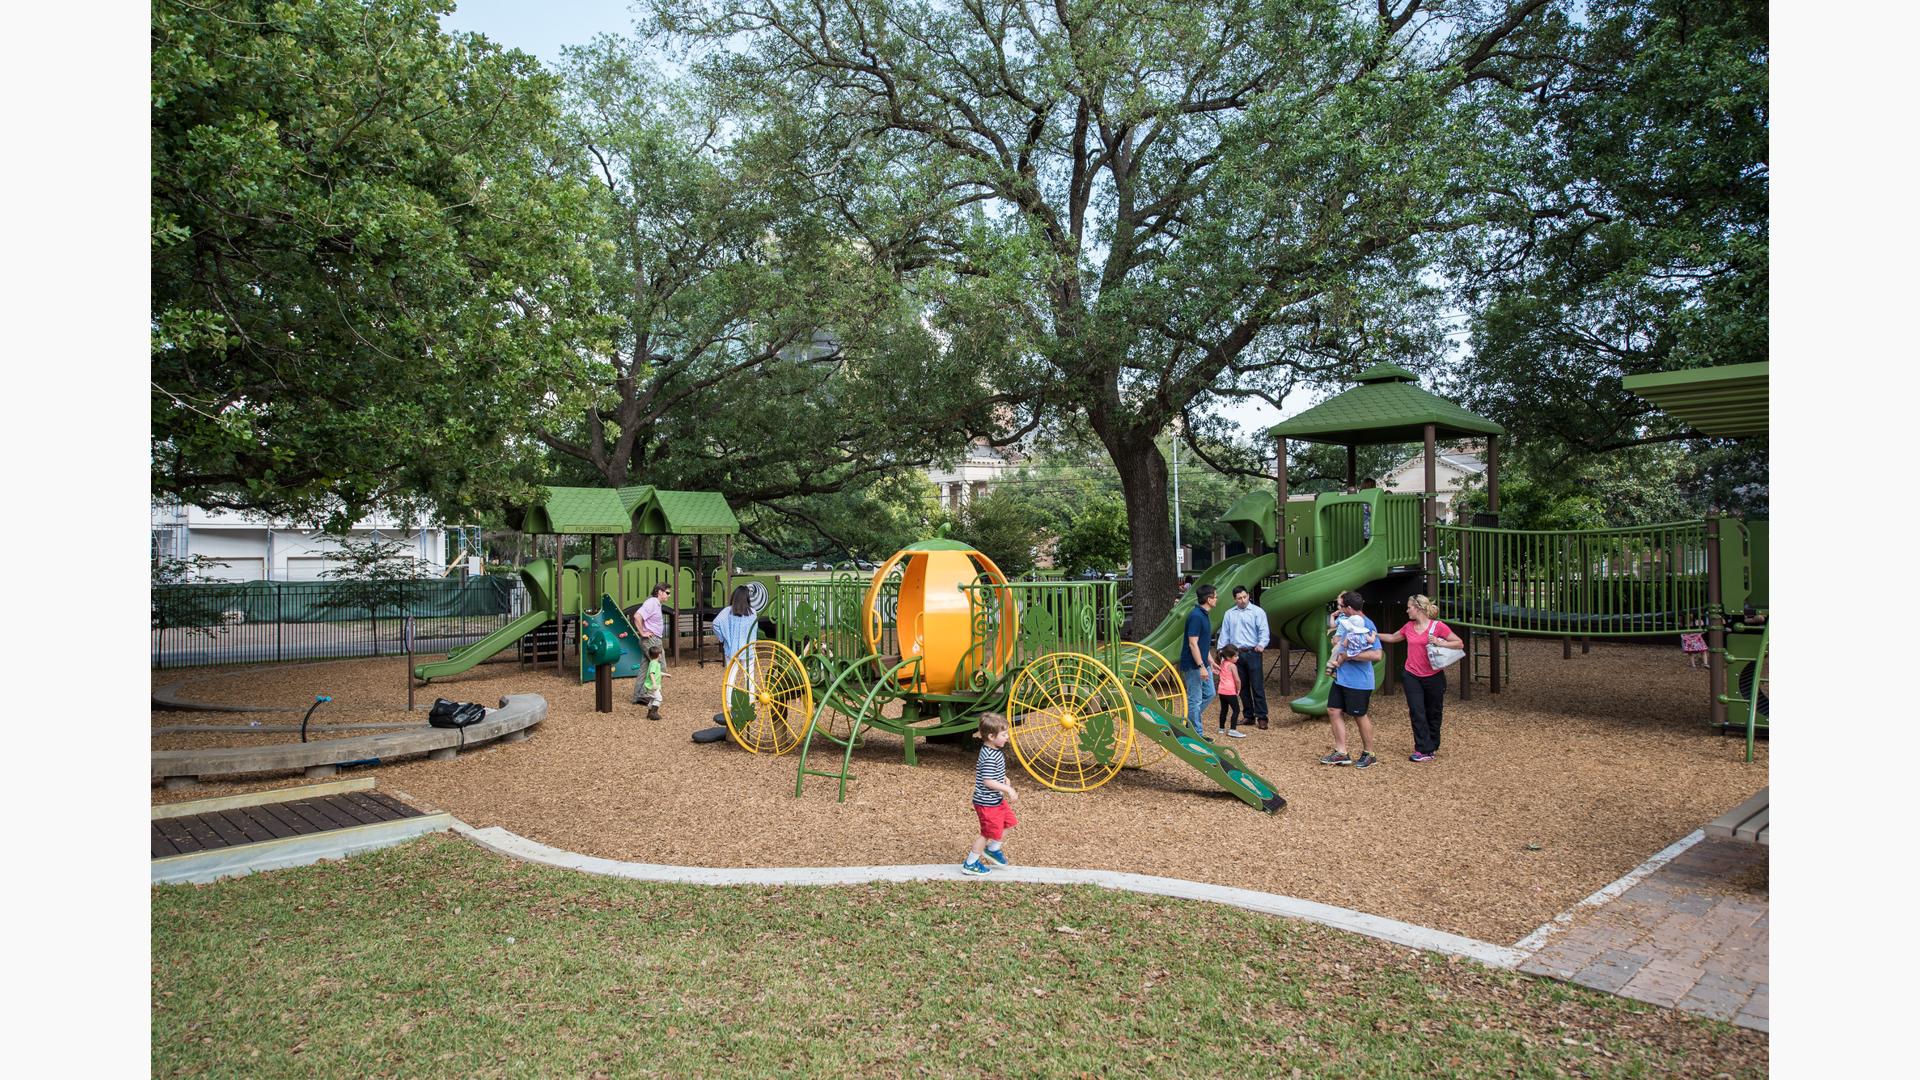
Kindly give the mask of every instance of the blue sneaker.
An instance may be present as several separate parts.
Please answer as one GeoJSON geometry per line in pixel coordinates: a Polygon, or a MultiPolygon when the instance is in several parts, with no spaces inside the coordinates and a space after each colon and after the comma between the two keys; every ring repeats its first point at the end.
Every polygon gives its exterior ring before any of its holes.
{"type": "Polygon", "coordinates": [[[975,861],[966,861],[961,868],[963,873],[972,876],[985,876],[991,872],[991,867],[975,861]]]}
{"type": "Polygon", "coordinates": [[[988,848],[984,853],[984,860],[991,860],[995,868],[1003,868],[1011,866],[1010,861],[1003,851],[996,851],[988,848]]]}

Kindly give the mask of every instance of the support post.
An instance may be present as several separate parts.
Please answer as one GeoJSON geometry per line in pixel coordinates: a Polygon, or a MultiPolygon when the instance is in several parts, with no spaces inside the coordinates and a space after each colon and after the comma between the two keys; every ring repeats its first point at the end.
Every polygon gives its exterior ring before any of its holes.
{"type": "Polygon", "coordinates": [[[693,626],[695,637],[694,648],[698,666],[703,668],[705,660],[702,621],[699,611],[704,605],[701,592],[705,582],[702,572],[702,537],[696,533],[694,540],[693,565],[694,589],[694,604],[696,611],[693,621],[693,626]]]}
{"type": "MultiPolygon", "coordinates": [[[[1460,627],[1459,632],[1466,655],[1456,666],[1460,673],[1460,701],[1470,701],[1473,678],[1474,657],[1472,636],[1473,630],[1469,627],[1460,627]]],[[[1468,529],[1461,532],[1460,601],[1463,608],[1472,602],[1472,531],[1468,529]]]]}
{"type": "Polygon", "coordinates": [[[1435,527],[1437,504],[1437,479],[1436,424],[1430,423],[1424,425],[1424,484],[1422,500],[1422,521],[1423,565],[1425,573],[1425,593],[1430,597],[1437,591],[1438,575],[1435,527]]]}
{"type": "Polygon", "coordinates": [[[556,652],[556,674],[564,674],[564,647],[566,635],[562,624],[564,605],[562,590],[564,578],[564,536],[556,533],[553,589],[554,621],[556,652]]]}
{"type": "MultiPolygon", "coordinates": [[[[1279,437],[1276,448],[1276,498],[1274,532],[1277,576],[1284,582],[1288,575],[1288,544],[1285,509],[1289,498],[1287,467],[1287,438],[1279,437]]],[[[1277,647],[1282,697],[1289,697],[1291,693],[1290,643],[1280,627],[1270,627],[1270,639],[1277,647]]]]}
{"type": "Polygon", "coordinates": [[[1723,594],[1720,576],[1721,571],[1720,542],[1721,523],[1718,513],[1708,513],[1705,524],[1708,602],[1706,629],[1709,663],[1710,723],[1717,729],[1723,728],[1727,718],[1726,706],[1723,700],[1727,687],[1726,641],[1722,613],[1723,594]]]}
{"type": "Polygon", "coordinates": [[[1357,472],[1357,444],[1348,444],[1346,448],[1346,487],[1351,490],[1357,490],[1358,481],[1357,472]]]}
{"type": "Polygon", "coordinates": [[[682,627],[680,612],[682,607],[680,589],[680,552],[681,548],[680,537],[676,534],[671,537],[672,551],[671,564],[672,576],[673,618],[670,631],[671,641],[671,655],[676,663],[679,659],[679,640],[682,627]]]}

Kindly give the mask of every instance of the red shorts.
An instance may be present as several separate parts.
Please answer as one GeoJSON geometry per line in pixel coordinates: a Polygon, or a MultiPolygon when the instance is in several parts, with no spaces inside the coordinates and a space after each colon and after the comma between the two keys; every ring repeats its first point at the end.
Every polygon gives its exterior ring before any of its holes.
{"type": "Polygon", "coordinates": [[[1015,827],[1018,823],[1011,806],[1004,802],[1000,805],[986,806],[975,804],[974,808],[979,818],[981,836],[989,840],[999,840],[1003,838],[1005,830],[1015,827]]]}

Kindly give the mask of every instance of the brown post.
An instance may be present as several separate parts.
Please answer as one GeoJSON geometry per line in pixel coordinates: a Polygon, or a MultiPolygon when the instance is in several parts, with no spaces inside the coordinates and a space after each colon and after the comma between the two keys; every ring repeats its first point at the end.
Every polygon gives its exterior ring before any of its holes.
{"type": "Polygon", "coordinates": [[[1563,660],[1571,659],[1571,646],[1572,640],[1570,636],[1563,636],[1563,660]]]}
{"type": "Polygon", "coordinates": [[[1347,444],[1347,465],[1346,488],[1357,489],[1358,480],[1357,473],[1357,444],[1347,444]]]}
{"type": "Polygon", "coordinates": [[[1499,493],[1498,482],[1499,476],[1498,463],[1497,436],[1489,436],[1487,448],[1488,504],[1488,513],[1497,514],[1499,510],[1499,493]]]}
{"type": "Polygon", "coordinates": [[[1437,506],[1436,424],[1429,423],[1424,426],[1424,491],[1422,501],[1422,538],[1424,550],[1425,592],[1431,597],[1437,590],[1438,574],[1435,526],[1437,506]]]}
{"type": "MultiPolygon", "coordinates": [[[[1276,500],[1274,530],[1277,575],[1282,581],[1286,580],[1288,565],[1288,539],[1286,535],[1285,508],[1289,498],[1289,491],[1286,458],[1288,440],[1281,436],[1277,441],[1276,472],[1276,500]]],[[[1270,627],[1270,637],[1277,650],[1282,696],[1291,695],[1291,679],[1290,644],[1280,627],[1270,627]]]]}
{"type": "Polygon", "coordinates": [[[733,587],[732,578],[734,573],[733,562],[733,534],[728,534],[725,539],[724,565],[724,585],[721,595],[724,602],[730,601],[733,587]]]}
{"type": "Polygon", "coordinates": [[[702,574],[702,537],[697,533],[694,538],[693,568],[694,586],[694,606],[697,612],[693,620],[696,639],[694,645],[698,666],[704,667],[704,651],[703,632],[701,628],[702,621],[697,611],[705,605],[700,594],[705,583],[702,574]]]}
{"type": "Polygon", "coordinates": [[[679,640],[682,623],[680,618],[681,600],[679,589],[680,583],[680,568],[681,538],[676,534],[671,537],[671,562],[673,613],[670,648],[670,654],[677,663],[679,656],[679,640]]]}
{"type": "Polygon", "coordinates": [[[1720,519],[1718,513],[1708,513],[1705,525],[1707,564],[1708,607],[1706,629],[1709,658],[1710,723],[1717,728],[1724,726],[1727,717],[1726,706],[1722,699],[1727,687],[1727,668],[1725,658],[1725,635],[1721,609],[1723,598],[1720,576],[1720,519]]]}
{"type": "Polygon", "coordinates": [[[1489,694],[1501,693],[1501,648],[1506,636],[1498,630],[1489,633],[1489,694]]]}
{"type": "Polygon", "coordinates": [[[564,598],[561,593],[564,577],[563,545],[564,537],[560,534],[555,534],[554,605],[554,619],[556,650],[556,673],[564,673],[563,655],[566,636],[563,629],[564,598]]]}
{"type": "Polygon", "coordinates": [[[595,677],[595,712],[608,713],[614,712],[612,678],[614,663],[597,665],[595,677]]]}
{"type": "MultiPolygon", "coordinates": [[[[1471,701],[1473,658],[1472,628],[1460,627],[1459,633],[1466,655],[1456,666],[1460,673],[1460,701],[1471,701]]],[[[1471,583],[1471,532],[1463,531],[1461,537],[1460,597],[1463,605],[1470,602],[1472,596],[1471,583]]]]}

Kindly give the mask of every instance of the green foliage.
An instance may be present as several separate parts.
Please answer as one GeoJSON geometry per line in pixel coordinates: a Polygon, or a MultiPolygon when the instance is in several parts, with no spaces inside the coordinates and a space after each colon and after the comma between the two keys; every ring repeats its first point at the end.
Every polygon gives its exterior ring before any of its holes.
{"type": "MultiPolygon", "coordinates": [[[[1507,426],[1514,443],[1560,460],[1553,469],[1584,476],[1588,457],[1635,445],[1683,439],[1684,429],[1620,386],[1623,375],[1764,360],[1768,354],[1769,153],[1767,4],[1738,0],[1604,0],[1586,5],[1581,23],[1558,25],[1538,43],[1541,53],[1566,53],[1577,62],[1569,75],[1545,78],[1541,149],[1528,196],[1545,209],[1529,229],[1496,235],[1456,267],[1472,317],[1472,352],[1455,388],[1465,404],[1507,426]]],[[[1764,509],[1767,453],[1764,439],[1731,446],[1692,440],[1684,467],[1663,482],[1679,485],[1694,509],[1764,509]]]]}
{"type": "Polygon", "coordinates": [[[1089,569],[1104,571],[1118,570],[1126,564],[1131,552],[1130,537],[1124,504],[1118,498],[1104,497],[1079,507],[1059,540],[1054,563],[1070,575],[1089,569]]]}
{"type": "Polygon", "coordinates": [[[154,0],[151,56],[151,463],[153,491],[207,506],[244,508],[342,524],[372,508],[426,497],[451,516],[526,492],[525,422],[542,404],[553,365],[571,356],[570,292],[594,275],[577,241],[577,200],[552,169],[553,83],[526,54],[502,52],[482,38],[441,34],[437,16],[452,5],[432,0],[154,0]]]}
{"type": "MultiPolygon", "coordinates": [[[[1505,528],[1555,530],[1609,528],[1669,522],[1699,516],[1680,487],[1680,477],[1689,469],[1685,453],[1678,446],[1663,444],[1633,448],[1579,460],[1578,468],[1569,468],[1537,453],[1523,452],[1502,463],[1500,482],[1500,523],[1505,528]]],[[[1450,505],[1460,521],[1487,509],[1484,475],[1473,478],[1450,505]]]]}
{"type": "Polygon", "coordinates": [[[953,530],[954,537],[971,545],[989,558],[1009,577],[1023,576],[1033,569],[1037,547],[1043,538],[1032,515],[1018,496],[1000,488],[990,488],[986,494],[969,500],[964,505],[953,530]]]}
{"type": "Polygon", "coordinates": [[[932,320],[993,388],[1054,414],[1083,416],[1119,473],[1141,580],[1135,602],[1151,620],[1174,600],[1167,463],[1154,442],[1175,419],[1229,397],[1279,398],[1296,386],[1386,358],[1431,365],[1444,346],[1434,318],[1441,296],[1421,275],[1440,238],[1493,221],[1524,219],[1516,119],[1527,106],[1500,45],[1533,20],[1532,11],[1469,4],[1440,19],[1324,1],[1229,0],[1219,3],[1052,3],[871,5],[858,2],[655,0],[659,28],[709,46],[699,69],[727,102],[754,107],[761,129],[783,134],[794,185],[857,232],[863,245],[916,284],[932,320]]]}
{"type": "Polygon", "coordinates": [[[227,567],[229,563],[203,555],[196,554],[184,558],[166,557],[156,560],[152,571],[151,614],[153,628],[163,636],[170,629],[180,630],[192,635],[210,638],[226,633],[230,629],[221,616],[234,589],[225,585],[200,582],[201,577],[213,567],[227,567]]]}

